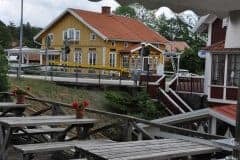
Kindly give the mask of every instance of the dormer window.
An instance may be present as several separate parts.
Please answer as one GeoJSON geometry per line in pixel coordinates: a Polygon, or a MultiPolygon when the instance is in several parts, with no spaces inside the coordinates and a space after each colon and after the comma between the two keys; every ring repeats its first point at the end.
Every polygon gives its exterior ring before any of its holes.
{"type": "Polygon", "coordinates": [[[90,34],[90,40],[96,40],[96,34],[92,32],[90,34]]]}

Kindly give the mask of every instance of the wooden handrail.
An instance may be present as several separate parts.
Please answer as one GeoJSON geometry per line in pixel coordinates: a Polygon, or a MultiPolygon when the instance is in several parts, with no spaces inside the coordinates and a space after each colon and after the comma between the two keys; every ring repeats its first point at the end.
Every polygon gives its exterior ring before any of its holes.
{"type": "MultiPolygon", "coordinates": [[[[131,121],[138,123],[142,123],[159,128],[162,131],[179,134],[182,135],[186,135],[188,136],[201,138],[208,139],[222,139],[226,138],[222,136],[213,135],[205,133],[201,133],[187,129],[181,128],[175,126],[171,126],[166,124],[161,124],[143,119],[127,115],[126,115],[115,113],[104,111],[93,109],[87,108],[86,111],[92,113],[100,114],[109,116],[117,118],[120,118],[124,120],[131,121]]],[[[48,100],[36,98],[26,97],[29,100],[48,103],[57,105],[69,108],[73,108],[72,107],[70,104],[48,100]]]]}

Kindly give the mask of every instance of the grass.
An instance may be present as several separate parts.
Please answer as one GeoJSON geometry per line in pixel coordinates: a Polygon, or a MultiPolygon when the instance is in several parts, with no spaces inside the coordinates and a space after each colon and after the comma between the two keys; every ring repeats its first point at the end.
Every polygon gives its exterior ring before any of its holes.
{"type": "Polygon", "coordinates": [[[43,99],[48,99],[62,102],[71,104],[72,102],[76,100],[80,101],[85,100],[89,100],[90,102],[90,107],[98,109],[104,109],[104,96],[103,91],[95,90],[89,90],[82,88],[73,87],[69,87],[57,85],[53,82],[43,81],[43,80],[23,79],[19,80],[19,81],[15,78],[10,78],[10,80],[11,90],[12,90],[17,86],[21,87],[21,88],[25,89],[29,87],[30,88],[30,92],[36,96],[43,99]]]}

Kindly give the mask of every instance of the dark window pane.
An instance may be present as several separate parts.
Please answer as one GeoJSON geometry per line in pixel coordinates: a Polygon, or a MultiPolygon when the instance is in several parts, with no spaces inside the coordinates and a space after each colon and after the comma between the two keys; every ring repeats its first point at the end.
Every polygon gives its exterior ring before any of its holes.
{"type": "Polygon", "coordinates": [[[223,85],[224,83],[224,78],[225,62],[225,55],[217,54],[213,54],[212,57],[212,84],[215,85],[223,85]]]}

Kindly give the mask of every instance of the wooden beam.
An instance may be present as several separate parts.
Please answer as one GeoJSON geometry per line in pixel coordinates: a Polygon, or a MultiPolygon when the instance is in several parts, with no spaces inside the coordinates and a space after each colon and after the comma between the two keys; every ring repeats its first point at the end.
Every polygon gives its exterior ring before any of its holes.
{"type": "MultiPolygon", "coordinates": [[[[193,137],[197,137],[207,139],[223,139],[226,137],[221,136],[213,135],[205,133],[201,133],[187,129],[181,128],[175,126],[171,126],[166,124],[161,124],[143,119],[127,115],[120,114],[109,112],[99,110],[88,108],[85,110],[90,113],[100,114],[117,118],[120,118],[124,120],[128,120],[135,121],[138,123],[142,123],[150,125],[158,128],[162,131],[189,136],[193,137]]],[[[41,99],[35,98],[27,97],[27,99],[31,100],[53,104],[59,104],[59,105],[64,107],[71,108],[72,110],[72,106],[70,104],[59,102],[48,100],[41,99]]]]}
{"type": "Polygon", "coordinates": [[[90,135],[95,134],[104,130],[106,130],[113,127],[121,125],[121,122],[117,122],[115,123],[109,124],[102,127],[98,128],[94,130],[89,131],[88,135],[90,135]]]}
{"type": "Polygon", "coordinates": [[[134,122],[132,122],[132,124],[134,127],[136,129],[145,136],[149,139],[152,139],[150,140],[154,139],[155,139],[155,138],[151,136],[148,132],[141,127],[139,126],[134,122]]]}

